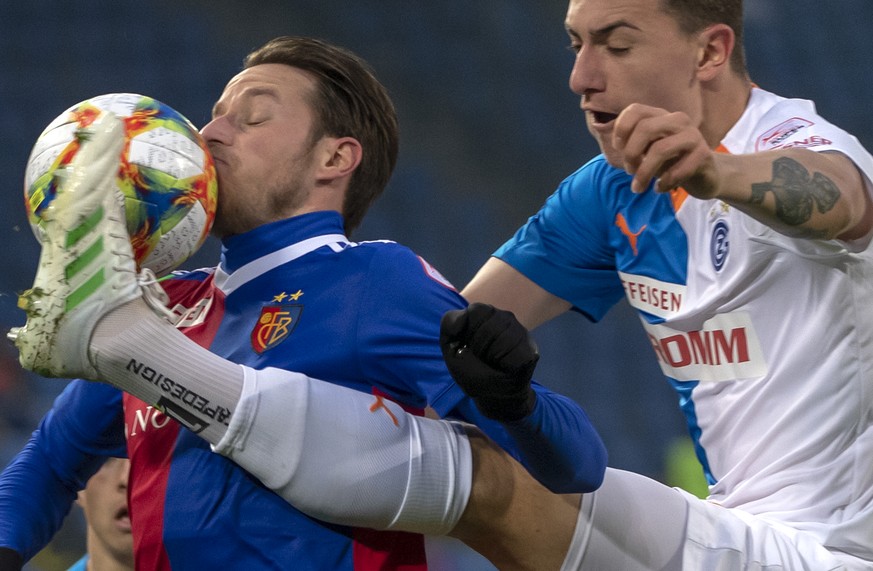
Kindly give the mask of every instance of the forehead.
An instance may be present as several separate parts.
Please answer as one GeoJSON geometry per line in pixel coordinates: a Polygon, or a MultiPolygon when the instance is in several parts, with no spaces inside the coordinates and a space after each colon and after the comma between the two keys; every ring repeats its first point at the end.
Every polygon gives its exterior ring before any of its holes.
{"type": "Polygon", "coordinates": [[[315,80],[305,71],[283,64],[261,64],[244,70],[232,78],[227,84],[220,98],[215,107],[215,113],[220,112],[227,106],[232,104],[237,100],[244,100],[257,95],[266,95],[283,103],[302,102],[315,88],[315,80]]]}
{"type": "Polygon", "coordinates": [[[662,0],[570,0],[567,13],[565,24],[568,31],[577,35],[582,35],[603,30],[617,25],[622,26],[626,25],[642,31],[650,31],[664,32],[664,26],[673,21],[671,28],[675,28],[675,21],[662,8],[662,0]]]}

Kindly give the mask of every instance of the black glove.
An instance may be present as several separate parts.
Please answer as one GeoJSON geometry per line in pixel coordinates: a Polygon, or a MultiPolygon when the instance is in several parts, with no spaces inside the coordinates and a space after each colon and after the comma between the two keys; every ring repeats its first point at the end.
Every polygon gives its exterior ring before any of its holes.
{"type": "Polygon", "coordinates": [[[537,348],[525,327],[518,322],[513,313],[497,309],[490,305],[474,302],[467,309],[448,311],[441,319],[440,346],[449,371],[457,383],[467,395],[471,397],[481,412],[489,418],[503,422],[518,420],[532,413],[537,397],[531,386],[531,379],[539,356],[537,348]]]}
{"type": "Polygon", "coordinates": [[[23,565],[22,556],[15,551],[6,547],[0,547],[0,571],[18,571],[22,569],[23,565]]]}

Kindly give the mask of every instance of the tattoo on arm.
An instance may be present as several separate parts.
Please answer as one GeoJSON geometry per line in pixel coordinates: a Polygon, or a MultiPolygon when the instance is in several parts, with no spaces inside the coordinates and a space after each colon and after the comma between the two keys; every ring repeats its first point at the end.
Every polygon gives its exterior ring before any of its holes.
{"type": "Polygon", "coordinates": [[[773,162],[773,179],[769,182],[753,183],[750,203],[761,204],[768,192],[773,192],[775,200],[776,216],[781,221],[790,226],[797,226],[811,219],[814,203],[819,213],[825,213],[832,209],[841,195],[839,188],[826,176],[816,171],[811,178],[808,170],[796,160],[786,157],[780,157],[773,162]]]}

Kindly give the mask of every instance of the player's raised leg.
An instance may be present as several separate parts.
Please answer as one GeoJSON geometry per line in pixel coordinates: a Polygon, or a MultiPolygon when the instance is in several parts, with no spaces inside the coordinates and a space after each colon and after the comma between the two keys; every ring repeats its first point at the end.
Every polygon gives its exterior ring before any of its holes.
{"type": "Polygon", "coordinates": [[[487,558],[502,571],[561,571],[577,523],[581,494],[558,495],[549,491],[538,482],[517,462],[490,440],[473,427],[467,427],[473,462],[473,476],[470,497],[463,515],[449,535],[461,540],[487,558]]]}

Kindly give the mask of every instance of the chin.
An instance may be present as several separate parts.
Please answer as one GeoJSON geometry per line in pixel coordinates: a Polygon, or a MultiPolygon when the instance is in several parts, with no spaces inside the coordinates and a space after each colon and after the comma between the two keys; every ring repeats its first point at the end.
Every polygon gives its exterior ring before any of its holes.
{"type": "Polygon", "coordinates": [[[624,163],[622,154],[617,150],[603,140],[603,139],[599,134],[592,130],[591,132],[595,139],[601,152],[610,166],[624,170],[624,163]]]}
{"type": "Polygon", "coordinates": [[[610,148],[605,148],[601,145],[601,151],[609,165],[619,169],[624,170],[624,163],[622,154],[618,151],[614,149],[610,148]]]}

